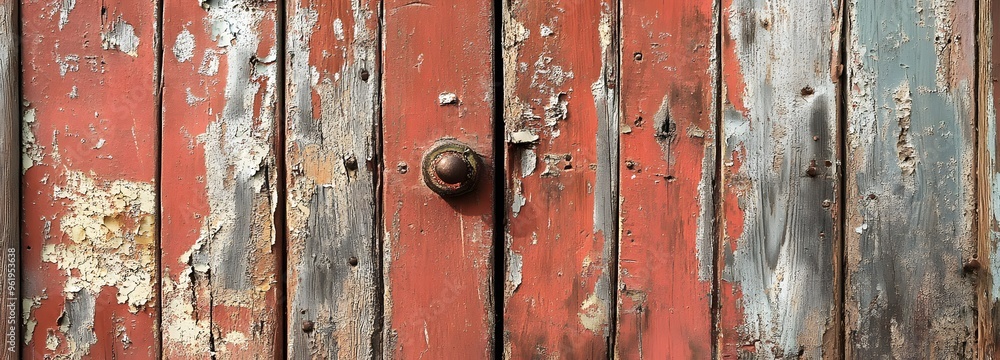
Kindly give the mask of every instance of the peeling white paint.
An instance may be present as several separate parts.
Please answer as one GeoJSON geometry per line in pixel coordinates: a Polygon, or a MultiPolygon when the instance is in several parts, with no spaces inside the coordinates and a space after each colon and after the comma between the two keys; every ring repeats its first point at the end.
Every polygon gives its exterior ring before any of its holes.
{"type": "Polygon", "coordinates": [[[101,32],[102,46],[105,50],[117,49],[133,57],[138,57],[137,53],[140,42],[140,40],[136,35],[134,26],[128,23],[119,15],[109,28],[101,32]]]}
{"type": "Polygon", "coordinates": [[[76,0],[62,0],[61,7],[60,5],[59,12],[60,18],[58,28],[59,26],[59,30],[63,30],[64,26],[68,24],[70,15],[74,8],[76,4],[76,0]]]}
{"type": "Polygon", "coordinates": [[[345,35],[343,23],[341,19],[339,18],[338,18],[334,20],[333,26],[334,32],[336,39],[341,41],[345,40],[345,35]]]}
{"type": "Polygon", "coordinates": [[[442,92],[438,97],[438,101],[439,105],[455,104],[458,102],[458,98],[456,94],[448,92],[442,92]]]}
{"type": "Polygon", "coordinates": [[[178,62],[186,62],[194,57],[194,51],[196,44],[194,35],[185,27],[178,35],[172,49],[174,55],[178,62]]]}

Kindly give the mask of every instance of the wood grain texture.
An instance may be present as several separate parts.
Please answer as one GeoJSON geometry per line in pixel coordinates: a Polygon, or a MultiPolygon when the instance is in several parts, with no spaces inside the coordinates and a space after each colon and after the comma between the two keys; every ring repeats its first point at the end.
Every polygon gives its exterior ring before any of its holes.
{"type": "Polygon", "coordinates": [[[385,2],[383,33],[384,62],[383,73],[383,100],[384,196],[383,200],[385,239],[383,254],[385,290],[384,357],[391,358],[489,358],[494,348],[493,243],[494,239],[493,154],[494,95],[493,80],[493,33],[494,13],[491,0],[458,1],[445,4],[391,0],[385,2]],[[450,136],[465,143],[480,155],[487,166],[475,191],[460,198],[443,199],[427,188],[421,179],[421,159],[437,140],[450,136]],[[448,94],[455,94],[453,102],[448,94]]]}
{"type": "Polygon", "coordinates": [[[22,330],[21,332],[20,269],[20,174],[20,111],[21,107],[19,50],[20,44],[18,2],[14,0],[0,0],[0,252],[0,315],[0,334],[3,338],[3,348],[0,352],[0,360],[16,359],[20,357],[22,330]]]}
{"type": "Polygon", "coordinates": [[[379,0],[301,0],[289,2],[287,74],[287,175],[288,191],[287,214],[288,238],[288,350],[291,358],[369,359],[376,357],[380,341],[380,265],[376,217],[378,174],[381,162],[377,153],[375,132],[379,113],[379,0]]]}
{"type": "Polygon", "coordinates": [[[277,267],[282,248],[276,244],[275,215],[278,192],[275,146],[277,135],[276,109],[278,72],[275,21],[276,3],[251,0],[221,1],[166,0],[163,4],[163,27],[164,45],[162,127],[162,244],[161,249],[163,304],[163,357],[168,358],[247,358],[272,357],[285,346],[279,330],[284,321],[277,302],[283,282],[277,267]]]}
{"type": "Polygon", "coordinates": [[[22,62],[24,109],[22,116],[23,226],[24,299],[26,356],[32,358],[156,358],[159,354],[157,254],[158,82],[158,54],[157,1],[23,1],[22,6],[22,62]]]}
{"type": "Polygon", "coordinates": [[[974,128],[975,2],[970,0],[940,1],[920,3],[854,1],[849,5],[848,73],[849,77],[846,181],[846,249],[847,253],[846,314],[847,357],[859,358],[883,358],[916,354],[929,358],[975,358],[976,314],[973,276],[964,273],[963,266],[975,254],[975,133],[974,128]]]}
{"type": "Polygon", "coordinates": [[[838,225],[838,104],[837,68],[841,7],[838,1],[796,1],[725,0],[722,9],[723,130],[722,188],[719,308],[720,356],[724,358],[840,357],[838,317],[838,264],[840,259],[838,225]]]}
{"type": "Polygon", "coordinates": [[[612,277],[617,223],[616,209],[617,117],[617,37],[614,30],[618,27],[615,2],[505,1],[502,14],[504,32],[503,55],[507,186],[506,269],[503,342],[505,358],[566,358],[595,357],[607,354],[614,306],[612,277]]]}
{"type": "Polygon", "coordinates": [[[989,359],[1000,358],[1000,329],[997,324],[1000,320],[1000,248],[1000,163],[998,163],[998,139],[996,110],[1000,102],[1000,95],[995,90],[994,82],[999,78],[995,64],[1000,63],[1000,36],[994,36],[996,24],[1000,24],[1000,8],[991,0],[979,0],[977,32],[978,49],[977,54],[978,61],[977,154],[977,172],[978,222],[976,259],[967,263],[966,270],[977,272],[976,292],[978,317],[978,346],[980,359],[989,359]]]}
{"type": "Polygon", "coordinates": [[[714,230],[715,145],[717,54],[717,2],[712,0],[674,1],[624,0],[621,4],[622,69],[621,82],[622,109],[621,132],[621,225],[616,356],[625,359],[654,358],[708,358],[712,356],[712,305],[714,230]]]}

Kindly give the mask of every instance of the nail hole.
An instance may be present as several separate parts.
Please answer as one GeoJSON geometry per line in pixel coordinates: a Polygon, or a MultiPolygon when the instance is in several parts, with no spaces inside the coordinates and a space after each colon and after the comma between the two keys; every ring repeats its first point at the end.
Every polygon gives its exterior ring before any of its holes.
{"type": "Polygon", "coordinates": [[[642,61],[643,59],[643,55],[641,52],[638,52],[634,53],[634,59],[637,61],[642,61]]]}

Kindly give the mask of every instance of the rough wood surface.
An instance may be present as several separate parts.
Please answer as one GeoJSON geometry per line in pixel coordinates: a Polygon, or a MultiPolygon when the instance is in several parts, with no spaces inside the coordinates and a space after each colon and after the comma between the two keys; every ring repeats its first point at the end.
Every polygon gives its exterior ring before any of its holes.
{"type": "Polygon", "coordinates": [[[616,2],[505,1],[502,14],[504,33],[503,42],[504,99],[507,200],[506,253],[504,297],[504,355],[511,358],[564,358],[600,356],[607,355],[614,307],[612,279],[616,236],[617,105],[615,101],[617,76],[616,2]]]}
{"type": "Polygon", "coordinates": [[[159,355],[157,253],[158,81],[158,57],[157,0],[106,0],[97,1],[24,1],[22,5],[22,58],[24,110],[22,116],[23,226],[24,299],[26,358],[153,358],[159,355]]]}
{"type": "Polygon", "coordinates": [[[288,244],[288,350],[291,358],[369,359],[376,357],[380,340],[380,279],[376,209],[376,189],[381,163],[376,147],[375,131],[377,124],[379,83],[378,44],[379,2],[374,0],[302,0],[289,2],[287,74],[287,171],[288,195],[287,208],[288,244]]]}
{"type": "Polygon", "coordinates": [[[220,1],[165,0],[163,4],[164,61],[163,66],[162,146],[161,287],[163,292],[162,325],[163,356],[169,358],[243,358],[272,357],[285,346],[279,334],[284,320],[277,301],[284,281],[276,265],[284,249],[276,244],[275,215],[278,191],[275,149],[278,77],[275,19],[276,3],[250,0],[220,1]]]}
{"type": "Polygon", "coordinates": [[[846,181],[846,251],[847,255],[846,312],[847,357],[857,358],[882,358],[920,354],[929,358],[975,358],[976,310],[972,276],[962,269],[975,253],[975,185],[974,172],[976,135],[974,130],[975,0],[934,1],[925,3],[854,0],[849,7],[848,73],[849,77],[846,181]]]}
{"type": "Polygon", "coordinates": [[[3,349],[0,353],[1,360],[16,359],[20,357],[22,329],[21,323],[20,278],[20,174],[20,111],[21,107],[19,50],[20,44],[18,7],[18,0],[0,0],[0,252],[0,315],[0,334],[3,338],[3,349]]]}
{"type": "Polygon", "coordinates": [[[717,2],[710,0],[686,1],[622,0],[622,54],[621,95],[622,99],[620,172],[621,176],[621,238],[620,243],[617,336],[615,354],[620,358],[708,358],[712,356],[712,305],[714,230],[715,142],[717,55],[717,2]]]}
{"type": "Polygon", "coordinates": [[[386,358],[486,358],[492,355],[495,343],[494,332],[493,245],[494,241],[493,154],[494,95],[493,78],[493,37],[494,11],[490,0],[474,0],[437,3],[390,0],[384,6],[383,46],[384,50],[383,99],[384,196],[383,200],[385,304],[384,353],[386,358]],[[459,198],[443,199],[427,188],[421,179],[421,159],[438,139],[452,137],[468,145],[482,156],[486,168],[476,191],[459,198]]]}
{"type": "Polygon", "coordinates": [[[802,358],[840,357],[838,265],[840,260],[838,225],[839,166],[838,161],[838,69],[842,7],[839,1],[759,0],[726,0],[722,7],[723,143],[720,265],[719,321],[721,357],[802,358]]]}
{"type": "Polygon", "coordinates": [[[994,36],[995,24],[1000,24],[1000,8],[990,0],[979,0],[977,32],[978,50],[978,117],[977,164],[978,186],[977,191],[979,220],[978,224],[976,257],[979,264],[972,262],[968,270],[977,272],[976,290],[978,318],[978,337],[980,353],[980,359],[1000,358],[1000,351],[997,347],[1000,342],[1000,277],[1000,251],[998,247],[1000,243],[1000,163],[998,159],[998,139],[996,110],[1000,102],[1000,93],[996,92],[994,83],[1000,76],[996,71],[1000,70],[993,64],[1000,61],[1000,36],[994,36]]]}

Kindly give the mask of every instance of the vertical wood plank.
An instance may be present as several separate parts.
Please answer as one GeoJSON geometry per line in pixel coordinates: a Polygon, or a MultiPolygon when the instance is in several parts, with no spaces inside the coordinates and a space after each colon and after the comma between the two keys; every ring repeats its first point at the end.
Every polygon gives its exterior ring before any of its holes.
{"type": "Polygon", "coordinates": [[[722,196],[719,306],[720,356],[724,358],[749,357],[778,358],[798,356],[804,358],[840,358],[839,296],[838,197],[838,69],[842,4],[838,1],[801,1],[725,0],[722,12],[723,130],[722,196]]]}
{"type": "Polygon", "coordinates": [[[624,0],[622,4],[621,147],[621,227],[616,354],[620,358],[708,358],[712,356],[712,294],[713,282],[715,151],[717,100],[717,2],[710,0],[676,1],[624,0]]]}
{"type": "Polygon", "coordinates": [[[194,358],[216,356],[227,358],[273,357],[284,345],[277,330],[284,321],[276,301],[282,289],[276,259],[283,251],[276,243],[274,216],[278,193],[275,148],[276,131],[277,57],[275,22],[276,3],[248,0],[216,1],[165,0],[163,13],[164,59],[163,70],[162,233],[163,356],[169,358],[194,358]]]}
{"type": "Polygon", "coordinates": [[[930,358],[975,358],[976,311],[972,276],[963,273],[964,264],[975,254],[975,178],[974,80],[975,62],[975,1],[969,0],[924,3],[851,1],[849,15],[848,67],[850,82],[848,105],[846,221],[847,260],[846,313],[848,356],[859,358],[887,357],[904,354],[924,354],[930,358]]]}
{"type": "Polygon", "coordinates": [[[1000,165],[997,158],[998,144],[996,108],[1000,103],[1000,95],[995,90],[994,82],[999,78],[995,64],[1000,63],[1000,36],[994,36],[995,24],[1000,24],[1000,9],[990,0],[979,0],[977,32],[978,50],[978,104],[977,108],[978,130],[977,146],[978,204],[977,259],[966,264],[966,271],[978,271],[976,290],[978,318],[978,336],[980,359],[991,359],[1000,357],[1000,331],[997,324],[1000,319],[1000,251],[1000,165]]]}
{"type": "Polygon", "coordinates": [[[494,12],[491,1],[477,0],[436,3],[391,0],[385,2],[383,31],[384,39],[383,99],[384,196],[383,200],[385,237],[383,256],[385,283],[385,303],[384,356],[388,358],[485,358],[492,356],[494,346],[493,243],[494,232],[493,161],[494,90],[493,85],[493,34],[494,12]],[[421,179],[421,161],[424,154],[437,140],[452,137],[468,145],[482,157],[487,168],[474,192],[458,198],[443,199],[428,189],[421,179]]]}
{"type": "Polygon", "coordinates": [[[157,1],[22,1],[22,63],[24,110],[22,117],[23,229],[24,295],[26,358],[153,358],[159,355],[158,332],[157,236],[158,100],[158,50],[157,1]]]}
{"type": "Polygon", "coordinates": [[[506,270],[503,341],[505,358],[575,358],[605,356],[608,350],[614,304],[612,277],[616,236],[617,105],[615,101],[617,77],[617,2],[505,1],[503,11],[503,49],[506,180],[507,185],[506,270]]]}
{"type": "Polygon", "coordinates": [[[376,193],[380,160],[377,152],[375,133],[379,111],[378,31],[380,2],[375,0],[300,0],[289,2],[287,76],[287,164],[288,200],[287,204],[289,305],[288,312],[288,337],[289,357],[296,358],[370,359],[377,356],[380,340],[380,261],[377,244],[376,193]]]}
{"type": "Polygon", "coordinates": [[[0,252],[0,315],[0,334],[3,338],[3,349],[0,353],[0,360],[15,359],[20,357],[21,340],[20,259],[20,145],[20,111],[21,107],[19,50],[20,44],[18,0],[0,0],[0,252]]]}

